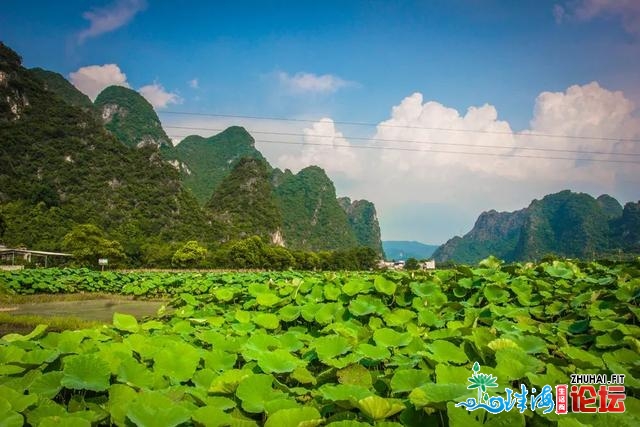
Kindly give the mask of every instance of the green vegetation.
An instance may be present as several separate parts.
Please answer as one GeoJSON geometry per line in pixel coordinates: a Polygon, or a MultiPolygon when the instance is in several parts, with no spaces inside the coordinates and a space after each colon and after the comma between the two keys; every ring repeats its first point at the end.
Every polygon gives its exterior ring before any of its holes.
{"type": "Polygon", "coordinates": [[[265,241],[271,241],[282,224],[282,215],[275,199],[270,181],[269,165],[264,160],[246,157],[240,160],[232,170],[221,182],[216,189],[206,208],[221,225],[225,231],[224,240],[235,240],[257,235],[265,241]]]}
{"type": "Polygon", "coordinates": [[[144,97],[134,90],[120,86],[111,86],[104,89],[97,97],[95,101],[95,107],[101,115],[107,129],[120,141],[128,147],[138,148],[143,146],[162,147],[172,147],[172,143],[162,127],[159,119],[152,106],[144,97]]]}
{"type": "Polygon", "coordinates": [[[162,152],[166,159],[177,161],[184,185],[192,192],[202,206],[210,200],[214,191],[242,158],[253,158],[261,160],[265,160],[261,153],[255,148],[255,141],[245,129],[237,126],[233,126],[218,134],[207,138],[194,135],[186,137],[172,151],[166,150],[162,152]]]}
{"type": "Polygon", "coordinates": [[[125,255],[122,247],[119,242],[107,239],[103,231],[93,224],[82,224],[73,227],[71,231],[64,236],[62,243],[62,248],[74,255],[74,262],[84,266],[97,266],[100,258],[107,258],[111,264],[117,266],[119,262],[124,261],[125,255]]]}
{"type": "Polygon", "coordinates": [[[124,314],[115,314],[109,327],[50,333],[41,325],[30,333],[5,335],[0,341],[0,417],[16,424],[44,425],[48,423],[137,425],[178,424],[294,426],[305,425],[351,426],[384,425],[475,427],[485,425],[521,425],[552,426],[559,423],[600,426],[632,426],[640,423],[639,316],[640,262],[612,265],[578,264],[567,261],[505,265],[493,257],[472,268],[405,273],[201,273],[105,273],[56,270],[57,280],[45,280],[46,270],[3,274],[0,281],[16,292],[65,291],[85,286],[113,287],[142,296],[172,295],[174,311],[144,322],[124,314]],[[540,410],[493,415],[470,413],[454,404],[478,393],[465,387],[475,362],[481,364],[483,373],[494,376],[499,389],[567,384],[572,373],[612,373],[625,374],[625,414],[542,414],[540,410]]]}
{"type": "Polygon", "coordinates": [[[172,265],[179,267],[193,267],[203,263],[206,258],[207,253],[207,249],[199,245],[197,241],[190,241],[176,251],[172,258],[172,265]]]}
{"type": "Polygon", "coordinates": [[[541,200],[535,200],[525,209],[511,213],[490,211],[482,214],[471,231],[462,238],[456,236],[438,249],[433,256],[438,262],[451,260],[464,263],[473,263],[491,254],[509,261],[539,259],[548,254],[585,259],[594,259],[622,252],[640,253],[640,237],[639,232],[640,212],[637,208],[637,203],[628,203],[623,210],[619,203],[610,196],[604,195],[596,199],[587,194],[572,192],[568,190],[546,196],[541,200]]]}
{"type": "Polygon", "coordinates": [[[90,99],[76,88],[60,74],[40,68],[33,68],[29,70],[29,72],[44,83],[45,89],[56,94],[59,98],[72,105],[78,107],[88,110],[93,110],[93,104],[90,99]]]}
{"type": "Polygon", "coordinates": [[[323,169],[316,166],[311,166],[303,169],[295,175],[288,170],[282,172],[275,170],[273,178],[275,191],[283,216],[283,236],[289,248],[300,250],[341,250],[357,246],[357,240],[354,232],[349,225],[347,215],[341,207],[337,200],[333,183],[327,176],[323,169]]]}
{"type": "Polygon", "coordinates": [[[352,202],[348,197],[343,197],[338,199],[339,204],[347,214],[348,220],[351,227],[355,234],[358,245],[368,247],[374,250],[382,259],[384,254],[381,240],[380,229],[376,211],[374,204],[366,200],[357,200],[352,202]]]}

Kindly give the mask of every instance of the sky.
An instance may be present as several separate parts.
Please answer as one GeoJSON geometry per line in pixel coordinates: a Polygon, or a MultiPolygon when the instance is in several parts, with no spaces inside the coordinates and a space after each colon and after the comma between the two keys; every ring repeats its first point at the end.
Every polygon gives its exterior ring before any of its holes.
{"type": "Polygon", "coordinates": [[[104,87],[114,84],[135,88],[154,106],[168,135],[177,143],[190,133],[209,137],[231,125],[242,125],[256,138],[256,146],[273,166],[297,171],[312,164],[323,167],[334,182],[338,196],[370,200],[376,204],[383,240],[416,240],[437,245],[469,231],[480,213],[487,210],[510,211],[526,207],[532,200],[565,189],[597,195],[608,193],[623,203],[640,198],[640,0],[545,0],[321,1],[195,1],[127,0],[43,2],[4,0],[0,17],[0,40],[21,54],[25,65],[59,72],[93,100],[104,87]]]}

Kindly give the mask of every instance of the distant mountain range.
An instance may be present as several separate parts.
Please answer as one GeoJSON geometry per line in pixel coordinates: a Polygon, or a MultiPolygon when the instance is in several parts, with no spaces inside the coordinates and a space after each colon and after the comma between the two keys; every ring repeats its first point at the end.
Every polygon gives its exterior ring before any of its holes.
{"type": "Polygon", "coordinates": [[[122,244],[129,259],[142,263],[165,246],[192,240],[214,245],[258,234],[266,241],[293,249],[320,251],[366,246],[381,254],[380,230],[374,204],[365,200],[338,199],[332,181],[321,168],[311,165],[297,173],[273,168],[255,146],[255,141],[245,129],[235,126],[211,137],[189,136],[174,147],[151,104],[135,90],[116,86],[106,87],[93,103],[59,74],[41,69],[25,69],[18,54],[0,42],[0,220],[4,225],[0,239],[11,245],[25,245],[40,249],[59,250],[62,237],[75,225],[92,222],[122,244]]]}
{"type": "Polygon", "coordinates": [[[527,208],[512,212],[497,212],[493,210],[481,214],[470,232],[462,237],[456,236],[440,247],[433,255],[436,261],[453,261],[461,263],[474,263],[491,255],[509,261],[534,260],[549,255],[587,259],[619,255],[623,253],[640,253],[640,202],[629,202],[623,208],[617,200],[607,194],[596,198],[584,193],[576,193],[566,190],[561,192],[545,196],[540,200],[533,200],[527,208]]]}
{"type": "Polygon", "coordinates": [[[389,261],[396,260],[405,260],[409,258],[414,258],[418,260],[427,259],[431,257],[434,252],[439,246],[437,245],[431,245],[425,244],[415,241],[383,241],[382,244],[385,255],[385,259],[389,261]]]}

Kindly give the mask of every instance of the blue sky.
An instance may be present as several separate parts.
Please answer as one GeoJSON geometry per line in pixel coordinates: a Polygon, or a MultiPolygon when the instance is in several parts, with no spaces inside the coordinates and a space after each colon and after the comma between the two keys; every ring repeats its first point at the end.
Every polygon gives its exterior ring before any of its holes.
{"type": "MultiPolygon", "coordinates": [[[[522,165],[473,155],[412,156],[407,158],[392,150],[357,150],[355,137],[408,140],[423,138],[448,143],[488,144],[476,134],[389,133],[391,129],[347,126],[338,122],[354,121],[378,124],[388,120],[410,126],[471,128],[621,138],[640,138],[637,106],[640,100],[640,3],[632,0],[510,1],[471,0],[382,2],[370,1],[286,1],[182,2],[134,0],[31,2],[4,0],[0,20],[0,39],[22,55],[26,66],[48,68],[69,78],[84,67],[113,64],[118,68],[85,70],[90,79],[99,75],[141,90],[155,106],[164,124],[216,129],[235,122],[229,119],[179,117],[166,112],[180,111],[310,119],[308,123],[278,122],[237,119],[251,131],[287,131],[307,142],[320,136],[338,146],[328,150],[263,143],[264,134],[255,134],[259,147],[274,166],[301,168],[300,160],[314,161],[324,167],[335,181],[338,193],[373,199],[378,207],[384,239],[416,239],[435,244],[468,230],[483,209],[516,209],[549,192],[569,188],[594,194],[607,191],[624,202],[639,199],[639,166],[595,162],[588,166],[566,161],[522,165]],[[466,115],[470,106],[483,111],[480,119],[466,115]],[[421,94],[420,105],[410,102],[415,93],[421,94]],[[460,120],[450,118],[451,108],[459,113],[460,120]],[[623,117],[614,129],[606,124],[623,117]],[[395,115],[393,107],[408,106],[395,115]],[[546,171],[543,180],[537,171],[546,171]],[[558,96],[539,96],[548,92],[558,96]]],[[[516,137],[502,141],[499,132],[489,142],[540,147],[575,147],[575,141],[516,137]]],[[[603,149],[633,154],[639,152],[632,143],[613,149],[603,141],[591,141],[580,150],[603,149]]],[[[168,134],[177,139],[186,133],[207,133],[166,128],[168,134]]],[[[97,90],[86,83],[75,83],[85,91],[97,90]]]]}

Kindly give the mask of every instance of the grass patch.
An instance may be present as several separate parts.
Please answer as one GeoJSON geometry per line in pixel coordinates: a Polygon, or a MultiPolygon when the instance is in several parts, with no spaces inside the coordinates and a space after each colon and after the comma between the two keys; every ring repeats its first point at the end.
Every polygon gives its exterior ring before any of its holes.
{"type": "Polygon", "coordinates": [[[29,332],[39,324],[45,324],[49,325],[49,331],[77,330],[96,327],[105,324],[102,322],[82,319],[74,316],[54,317],[34,315],[18,315],[7,312],[0,312],[0,336],[10,333],[19,333],[23,334],[29,332]]]}
{"type": "Polygon", "coordinates": [[[16,294],[0,293],[0,305],[19,304],[40,303],[66,301],[105,300],[103,299],[128,301],[136,299],[135,297],[118,294],[112,294],[100,292],[81,292],[79,293],[69,293],[49,294],[45,293],[31,294],[16,294]]]}

